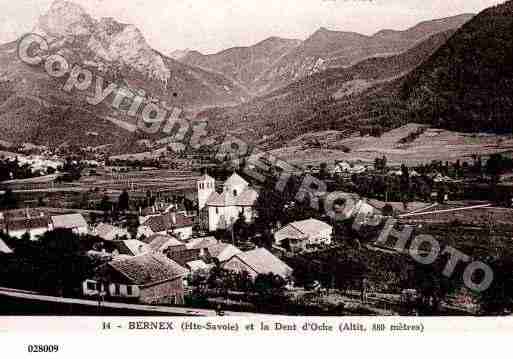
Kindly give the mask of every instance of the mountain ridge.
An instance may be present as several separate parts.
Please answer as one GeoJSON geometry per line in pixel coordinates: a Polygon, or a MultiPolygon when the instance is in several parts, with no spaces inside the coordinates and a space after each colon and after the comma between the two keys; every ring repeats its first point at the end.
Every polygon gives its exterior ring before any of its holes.
{"type": "Polygon", "coordinates": [[[255,68],[250,66],[251,57],[235,59],[236,53],[243,50],[247,51],[274,37],[262,41],[252,46],[231,48],[209,55],[205,55],[197,51],[190,51],[183,57],[179,61],[220,73],[236,81],[247,89],[251,93],[258,96],[270,92],[309,75],[334,67],[346,67],[351,66],[367,58],[404,52],[430,36],[442,32],[459,27],[471,18],[473,14],[463,14],[454,16],[422,22],[405,30],[382,30],[372,35],[365,35],[354,32],[330,30],[322,26],[303,41],[286,39],[281,40],[294,41],[291,45],[268,59],[263,66],[255,68]]]}

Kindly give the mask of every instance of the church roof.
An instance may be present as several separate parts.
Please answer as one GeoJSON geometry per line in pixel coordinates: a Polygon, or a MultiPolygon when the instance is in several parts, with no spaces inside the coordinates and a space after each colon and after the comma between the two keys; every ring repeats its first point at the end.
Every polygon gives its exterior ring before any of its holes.
{"type": "Polygon", "coordinates": [[[246,186],[250,185],[249,184],[249,183],[236,173],[233,173],[227,180],[224,184],[224,186],[233,187],[241,185],[246,186]]]}
{"type": "Polygon", "coordinates": [[[250,188],[246,188],[240,195],[234,196],[230,191],[224,191],[220,194],[214,191],[209,197],[206,203],[206,206],[217,207],[239,206],[244,207],[253,206],[256,201],[258,197],[258,192],[250,188]]]}
{"type": "Polygon", "coordinates": [[[253,189],[249,188],[248,188],[236,198],[236,205],[239,206],[253,206],[255,203],[258,197],[258,192],[253,189]]]}

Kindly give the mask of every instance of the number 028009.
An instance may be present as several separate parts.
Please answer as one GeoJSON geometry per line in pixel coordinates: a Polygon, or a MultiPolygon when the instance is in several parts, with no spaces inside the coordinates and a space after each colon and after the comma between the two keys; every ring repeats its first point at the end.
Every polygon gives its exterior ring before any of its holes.
{"type": "Polygon", "coordinates": [[[57,345],[28,345],[27,349],[29,353],[55,353],[59,351],[59,346],[57,345]]]}

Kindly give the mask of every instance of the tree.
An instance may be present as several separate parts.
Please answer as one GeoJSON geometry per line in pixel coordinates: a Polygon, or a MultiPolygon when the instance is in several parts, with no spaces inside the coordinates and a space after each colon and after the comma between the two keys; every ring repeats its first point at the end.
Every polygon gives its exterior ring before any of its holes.
{"type": "Polygon", "coordinates": [[[500,179],[500,175],[503,173],[504,169],[504,160],[502,155],[500,154],[492,154],[488,160],[486,164],[485,170],[486,172],[491,178],[492,183],[494,184],[498,183],[500,179]]]}
{"type": "Polygon", "coordinates": [[[319,177],[320,180],[324,180],[328,178],[329,177],[327,169],[327,163],[324,162],[320,164],[320,168],[319,177]]]}
{"type": "Polygon", "coordinates": [[[107,221],[109,214],[110,210],[111,212],[112,205],[107,195],[104,195],[100,203],[100,211],[101,209],[104,213],[104,221],[107,221]]]}
{"type": "Polygon", "coordinates": [[[506,310],[513,310],[513,279],[510,277],[513,270],[513,261],[509,258],[497,258],[494,262],[489,263],[493,271],[494,275],[493,281],[490,288],[480,294],[479,301],[482,312],[487,315],[503,315],[506,310]]]}
{"type": "Polygon", "coordinates": [[[386,156],[381,157],[383,158],[376,158],[374,162],[375,169],[378,171],[383,172],[386,170],[387,164],[387,160],[386,156]]]}
{"type": "Polygon", "coordinates": [[[232,230],[236,241],[237,242],[246,241],[249,236],[248,230],[249,228],[248,224],[246,223],[246,219],[243,212],[239,212],[238,219],[234,222],[232,230]]]}
{"type": "Polygon", "coordinates": [[[125,188],[119,197],[118,202],[118,207],[119,211],[124,212],[128,210],[129,210],[129,195],[127,190],[125,188]]]}
{"type": "Polygon", "coordinates": [[[394,208],[388,203],[383,207],[382,212],[384,216],[393,216],[394,212],[394,208]]]}
{"type": "Polygon", "coordinates": [[[70,230],[61,229],[44,233],[37,241],[30,240],[28,236],[24,236],[15,242],[16,255],[13,259],[8,268],[3,268],[7,273],[1,273],[0,277],[9,277],[13,278],[10,284],[18,288],[24,288],[36,290],[55,295],[73,295],[85,279],[92,277],[96,263],[83,254],[86,250],[91,248],[91,243],[81,238],[70,230]]]}
{"type": "Polygon", "coordinates": [[[18,207],[18,203],[16,195],[13,192],[9,187],[5,192],[2,199],[2,207],[6,209],[13,209],[18,207]]]}

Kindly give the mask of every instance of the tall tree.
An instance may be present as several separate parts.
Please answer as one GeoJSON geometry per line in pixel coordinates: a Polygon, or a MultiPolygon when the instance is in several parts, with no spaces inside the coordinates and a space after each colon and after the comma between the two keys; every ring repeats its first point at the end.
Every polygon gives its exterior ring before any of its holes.
{"type": "Polygon", "coordinates": [[[120,195],[118,201],[118,207],[119,211],[124,212],[128,210],[129,210],[129,195],[127,190],[125,189],[120,195]]]}

